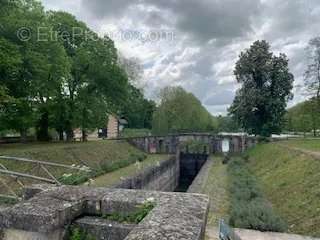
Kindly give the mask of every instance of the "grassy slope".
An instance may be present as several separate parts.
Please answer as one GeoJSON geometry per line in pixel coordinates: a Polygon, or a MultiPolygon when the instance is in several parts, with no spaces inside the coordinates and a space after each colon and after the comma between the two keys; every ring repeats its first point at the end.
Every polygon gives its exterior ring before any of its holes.
{"type": "Polygon", "coordinates": [[[167,155],[149,155],[146,160],[142,162],[138,162],[135,164],[133,164],[115,171],[98,177],[94,179],[94,180],[90,185],[90,186],[99,187],[109,187],[115,184],[121,180],[122,178],[126,178],[134,176],[145,169],[149,167],[154,166],[163,160],[167,160],[169,156],[167,155]]]}
{"type": "Polygon", "coordinates": [[[39,160],[68,164],[74,164],[81,165],[86,164],[93,168],[97,168],[102,163],[106,161],[115,161],[127,158],[132,154],[138,154],[141,152],[124,141],[94,141],[96,142],[76,143],[61,143],[39,144],[29,144],[25,145],[21,144],[9,145],[4,145],[0,146],[0,154],[4,155],[22,157],[39,160]]]}
{"type": "MultiPolygon", "coordinates": [[[[87,165],[94,169],[100,169],[101,165],[108,163],[116,163],[125,161],[128,159],[135,161],[140,157],[144,155],[142,152],[123,141],[95,141],[97,142],[77,143],[61,143],[39,144],[28,144],[6,145],[0,146],[0,155],[14,156],[19,157],[24,157],[32,159],[66,164],[87,165]]],[[[0,160],[0,163],[4,164],[9,170],[38,175],[39,176],[45,176],[43,172],[32,165],[27,163],[21,163],[14,161],[0,160]]],[[[70,173],[70,169],[47,167],[57,178],[65,173],[70,173]]],[[[5,193],[7,192],[1,184],[0,187],[0,193],[5,193]]],[[[23,179],[26,184],[35,183],[32,181],[23,179]]],[[[1,176],[5,181],[9,181],[8,177],[1,176]]]]}
{"type": "MultiPolygon", "coordinates": [[[[313,158],[306,154],[298,153],[282,147],[275,143],[270,143],[257,146],[249,151],[250,161],[250,167],[253,172],[258,178],[264,188],[264,192],[276,211],[287,221],[290,232],[320,237],[320,189],[319,185],[320,181],[320,161],[313,158]]],[[[301,148],[305,145],[296,145],[301,148]]],[[[309,146],[312,144],[306,144],[309,146]]]]}

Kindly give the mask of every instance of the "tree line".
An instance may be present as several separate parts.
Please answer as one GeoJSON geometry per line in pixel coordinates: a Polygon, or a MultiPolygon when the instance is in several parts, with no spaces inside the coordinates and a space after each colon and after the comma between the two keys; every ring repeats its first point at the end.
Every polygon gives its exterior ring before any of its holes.
{"type": "Polygon", "coordinates": [[[291,111],[301,115],[299,119],[292,114],[286,114],[287,103],[293,96],[292,92],[294,77],[289,68],[289,61],[285,54],[275,55],[270,49],[269,43],[265,41],[257,41],[241,53],[235,67],[234,73],[237,80],[241,85],[231,106],[227,117],[214,117],[205,109],[197,98],[180,87],[167,87],[160,91],[160,101],[158,106],[152,101],[145,98],[141,89],[134,84],[141,78],[139,64],[120,56],[112,40],[106,36],[101,37],[72,15],[61,11],[44,11],[42,4],[35,0],[0,0],[0,132],[9,130],[19,132],[23,140],[33,128],[39,141],[50,141],[49,129],[54,129],[62,141],[65,132],[68,140],[72,140],[74,128],[81,128],[84,138],[89,130],[105,127],[108,113],[114,113],[127,119],[131,128],[152,128],[153,134],[162,134],[191,131],[245,131],[251,134],[269,136],[273,133],[280,133],[286,125],[288,129],[302,129],[301,124],[305,122],[304,129],[312,129],[315,134],[319,127],[320,111],[320,38],[315,38],[310,41],[308,50],[310,62],[305,73],[305,86],[312,99],[300,108],[304,110],[291,111]]]}
{"type": "Polygon", "coordinates": [[[286,123],[285,130],[292,132],[303,132],[305,136],[307,132],[312,132],[313,136],[317,136],[319,134],[320,126],[320,36],[315,38],[311,39],[307,48],[308,64],[304,76],[304,87],[309,98],[309,99],[289,109],[285,119],[286,123]]]}
{"type": "Polygon", "coordinates": [[[186,92],[182,87],[167,87],[162,89],[160,93],[160,103],[153,115],[152,127],[152,132],[155,134],[179,133],[196,131],[201,132],[207,132],[216,131],[217,127],[217,120],[204,108],[199,100],[191,93],[186,92]]]}
{"type": "Polygon", "coordinates": [[[101,37],[72,15],[61,11],[44,11],[43,7],[40,2],[33,0],[26,1],[20,0],[0,0],[0,116],[0,131],[7,130],[13,130],[19,132],[22,138],[26,137],[30,129],[35,129],[37,140],[46,141],[50,139],[49,129],[55,129],[59,134],[61,141],[65,132],[68,140],[73,139],[73,130],[80,127],[85,137],[88,130],[106,126],[107,113],[116,113],[125,116],[133,127],[150,127],[155,103],[144,98],[142,90],[138,89],[130,80],[128,69],[119,60],[118,52],[112,40],[106,36],[101,37]]]}

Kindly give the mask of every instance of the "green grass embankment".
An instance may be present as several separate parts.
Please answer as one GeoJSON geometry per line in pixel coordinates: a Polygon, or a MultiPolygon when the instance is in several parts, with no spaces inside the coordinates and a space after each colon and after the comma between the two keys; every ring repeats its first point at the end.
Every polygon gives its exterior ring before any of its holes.
{"type": "Polygon", "coordinates": [[[148,156],[145,160],[141,162],[137,162],[128,166],[106,174],[100,176],[94,179],[90,182],[90,186],[97,187],[110,187],[121,181],[123,179],[132,177],[136,175],[144,170],[149,167],[154,166],[160,163],[160,161],[167,160],[169,157],[169,155],[148,155],[148,156]]]}
{"type": "Polygon", "coordinates": [[[302,149],[317,152],[320,154],[320,139],[293,139],[295,140],[284,141],[280,143],[283,144],[287,146],[302,149]]]}
{"type": "Polygon", "coordinates": [[[288,224],[289,232],[320,237],[320,160],[315,158],[310,155],[291,150],[281,145],[285,143],[296,147],[309,149],[313,150],[317,149],[318,142],[311,141],[297,140],[290,142],[263,144],[257,146],[248,151],[250,169],[258,179],[264,193],[274,208],[288,224]]]}
{"type": "MultiPolygon", "coordinates": [[[[0,146],[0,155],[29,158],[30,159],[39,160],[69,165],[82,166],[87,166],[93,171],[89,172],[73,170],[57,167],[47,167],[50,172],[63,183],[68,184],[81,184],[89,179],[130,165],[135,163],[144,161],[147,157],[147,155],[124,141],[94,141],[96,142],[76,143],[61,143],[39,144],[25,144],[6,145],[0,146]]],[[[42,169],[36,165],[10,160],[0,160],[0,163],[7,167],[10,170],[49,178],[42,169]]],[[[11,181],[12,179],[1,174],[1,179],[8,183],[13,189],[20,189],[19,185],[11,181]]],[[[33,180],[20,178],[26,185],[39,182],[33,180]]],[[[1,186],[0,193],[8,193],[8,190],[1,186]]]]}

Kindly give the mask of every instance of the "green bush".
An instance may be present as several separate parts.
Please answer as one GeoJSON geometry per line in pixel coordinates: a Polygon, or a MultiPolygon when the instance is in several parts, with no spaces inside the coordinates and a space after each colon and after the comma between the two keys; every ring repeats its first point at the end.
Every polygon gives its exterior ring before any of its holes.
{"type": "Polygon", "coordinates": [[[202,141],[194,140],[188,140],[190,141],[186,141],[182,143],[181,142],[180,148],[183,149],[188,149],[188,152],[193,153],[204,153],[204,151],[205,149],[208,153],[209,148],[209,144],[203,143],[202,141]]]}
{"type": "Polygon", "coordinates": [[[245,159],[237,158],[231,161],[228,166],[228,171],[231,177],[229,188],[231,195],[230,225],[234,227],[241,228],[252,229],[261,231],[286,232],[287,227],[283,220],[278,216],[276,215],[271,206],[264,197],[257,184],[256,180],[247,168],[245,159]]]}
{"type": "Polygon", "coordinates": [[[151,135],[151,130],[149,129],[134,129],[126,128],[120,133],[121,137],[127,138],[134,137],[142,137],[151,135]]]}
{"type": "Polygon", "coordinates": [[[258,142],[261,143],[269,143],[271,141],[269,137],[261,136],[258,137],[258,142]]]}
{"type": "Polygon", "coordinates": [[[119,161],[109,161],[104,163],[100,165],[100,169],[92,171],[79,171],[74,173],[66,174],[57,179],[60,183],[67,185],[79,185],[86,182],[91,179],[104,174],[115,171],[119,169],[135,163],[136,161],[140,162],[144,161],[147,157],[147,155],[143,153],[131,153],[127,159],[119,161]]]}
{"type": "Polygon", "coordinates": [[[8,205],[13,205],[19,202],[19,200],[17,199],[11,198],[3,196],[4,197],[0,197],[0,206],[1,204],[8,205]]]}
{"type": "Polygon", "coordinates": [[[66,239],[71,240],[96,240],[93,236],[89,234],[77,227],[71,226],[69,229],[69,237],[66,239]]]}
{"type": "Polygon", "coordinates": [[[115,212],[107,215],[103,216],[103,218],[113,221],[116,221],[122,223],[130,223],[137,224],[143,220],[144,218],[155,206],[153,202],[147,202],[145,203],[137,206],[137,208],[134,212],[127,214],[123,214],[115,212]]]}
{"type": "Polygon", "coordinates": [[[65,174],[59,178],[58,179],[59,182],[65,185],[78,185],[88,181],[92,176],[93,178],[93,174],[91,173],[80,171],[76,173],[65,174]]]}

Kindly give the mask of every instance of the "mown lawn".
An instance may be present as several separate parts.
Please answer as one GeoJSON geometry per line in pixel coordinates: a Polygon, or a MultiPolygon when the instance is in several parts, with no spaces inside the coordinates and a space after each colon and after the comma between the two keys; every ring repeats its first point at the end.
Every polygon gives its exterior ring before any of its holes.
{"type": "Polygon", "coordinates": [[[320,152],[320,139],[293,139],[295,140],[290,140],[282,142],[281,143],[281,144],[285,144],[292,147],[299,148],[312,151],[320,152]]]}
{"type": "MultiPolygon", "coordinates": [[[[277,143],[262,144],[248,151],[250,168],[261,184],[264,193],[273,206],[274,210],[288,223],[289,232],[320,237],[320,161],[306,154],[300,153],[289,149],[276,142],[277,143]]],[[[314,150],[318,143],[317,141],[305,141],[301,140],[288,143],[300,148],[304,147],[308,149],[314,150]]]]}

